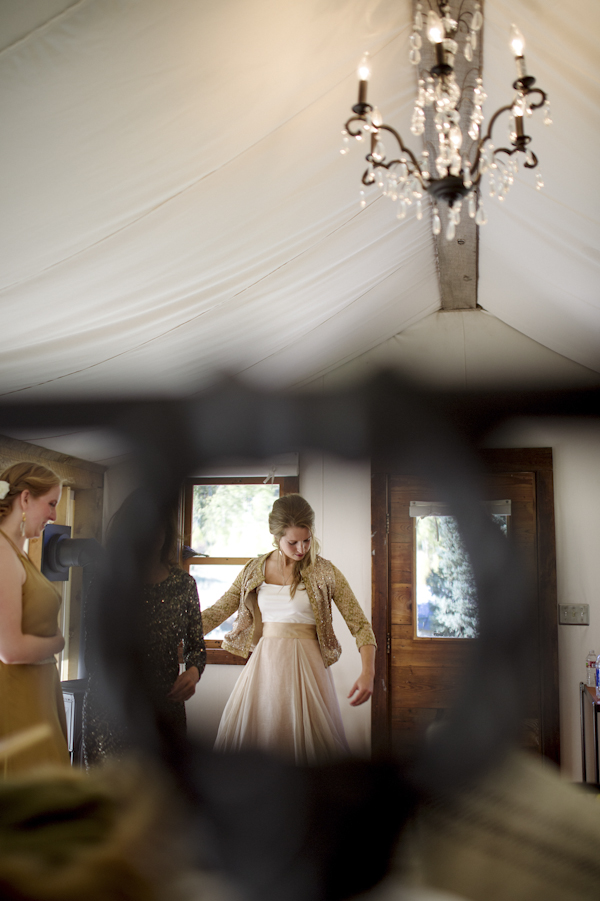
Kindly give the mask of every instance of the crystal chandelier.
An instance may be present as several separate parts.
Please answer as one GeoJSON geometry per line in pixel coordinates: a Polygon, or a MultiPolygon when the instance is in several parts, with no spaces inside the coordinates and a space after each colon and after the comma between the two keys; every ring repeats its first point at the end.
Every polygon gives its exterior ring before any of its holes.
{"type": "MultiPolygon", "coordinates": [[[[525,121],[537,108],[544,107],[544,124],[551,125],[550,108],[546,93],[535,86],[535,78],[527,74],[524,55],[525,41],[516,24],[511,27],[510,46],[515,58],[518,76],[512,87],[516,92],[512,103],[497,110],[490,120],[486,133],[481,137],[482,107],[487,97],[479,70],[471,68],[460,86],[456,78],[455,62],[460,40],[465,39],[461,50],[467,63],[472,62],[483,23],[481,3],[463,0],[455,18],[446,0],[429,0],[429,9],[425,15],[420,1],[416,4],[409,58],[414,67],[420,66],[423,55],[431,54],[433,65],[428,69],[419,69],[418,89],[411,124],[411,134],[427,138],[428,110],[433,116],[432,140],[417,157],[405,144],[394,128],[383,123],[381,113],[366,101],[370,69],[368,54],[363,57],[358,68],[359,87],[358,102],[351,108],[355,114],[345,123],[341,153],[349,153],[351,137],[359,141],[370,138],[370,150],[366,157],[368,164],[362,178],[363,186],[377,185],[383,193],[398,204],[397,218],[402,219],[414,204],[417,219],[422,219],[424,193],[430,194],[432,205],[432,230],[435,235],[441,234],[440,201],[448,203],[446,239],[454,239],[465,199],[469,216],[480,226],[487,222],[481,198],[482,175],[488,173],[489,193],[502,201],[513,183],[520,161],[525,169],[536,169],[539,161],[529,146],[531,139],[525,132],[525,121]],[[502,113],[508,113],[508,139],[511,147],[494,147],[491,132],[502,113]],[[381,132],[390,133],[399,145],[399,157],[388,161],[381,132]],[[465,125],[469,107],[468,130],[469,146],[464,150],[465,137],[461,128],[461,110],[465,125]],[[423,30],[429,43],[423,42],[423,30]]],[[[539,171],[536,175],[536,189],[543,188],[543,180],[539,171]]],[[[360,191],[360,204],[366,206],[365,191],[360,191]]]]}

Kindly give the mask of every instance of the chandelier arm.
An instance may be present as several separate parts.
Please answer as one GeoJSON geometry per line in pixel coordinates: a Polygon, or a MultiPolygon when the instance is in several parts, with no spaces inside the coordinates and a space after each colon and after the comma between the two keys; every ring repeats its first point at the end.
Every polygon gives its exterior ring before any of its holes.
{"type": "Polygon", "coordinates": [[[490,121],[485,136],[478,141],[476,154],[471,169],[473,171],[478,171],[478,169],[482,148],[486,142],[491,139],[493,128],[496,121],[501,114],[512,109],[512,104],[500,108],[495,112],[490,121]]]}
{"type": "MultiPolygon", "coordinates": [[[[461,98],[459,102],[459,107],[462,103],[462,99],[467,81],[472,72],[477,72],[477,77],[481,76],[480,75],[480,70],[476,66],[472,66],[466,73],[463,79],[461,87],[461,98]]],[[[471,102],[473,106],[474,105],[472,100],[471,102]]]]}
{"type": "Polygon", "coordinates": [[[461,24],[464,24],[467,32],[471,30],[467,24],[464,16],[469,15],[473,18],[473,12],[470,10],[466,10],[463,17],[463,12],[464,0],[462,0],[456,17],[457,25],[456,33],[458,34],[461,24]]]}
{"type": "Polygon", "coordinates": [[[527,91],[525,96],[529,96],[532,94],[539,94],[542,98],[536,103],[531,103],[528,107],[532,110],[541,108],[547,100],[547,96],[546,92],[539,88],[534,88],[527,91]]]}
{"type": "Polygon", "coordinates": [[[372,171],[368,167],[363,174],[361,182],[366,186],[369,186],[375,183],[375,178],[372,171]]]}
{"type": "Polygon", "coordinates": [[[359,128],[355,131],[351,130],[350,124],[354,122],[361,122],[366,123],[366,117],[362,116],[353,116],[348,119],[344,126],[349,135],[353,137],[357,137],[363,129],[359,128]]]}
{"type": "Polygon", "coordinates": [[[413,152],[403,144],[403,142],[400,136],[395,129],[388,125],[382,124],[379,128],[379,130],[385,130],[391,133],[395,138],[401,151],[409,156],[415,168],[415,173],[424,188],[425,187],[422,176],[421,169],[413,152]]]}
{"type": "Polygon", "coordinates": [[[402,161],[398,159],[396,160],[392,160],[388,163],[374,159],[371,154],[368,154],[366,158],[375,168],[384,168],[390,171],[393,165],[401,164],[402,161]]]}
{"type": "MultiPolygon", "coordinates": [[[[510,156],[520,151],[522,152],[522,149],[518,147],[515,147],[511,149],[505,148],[497,148],[494,152],[494,156],[500,153],[503,153],[510,156]]],[[[537,167],[539,161],[535,153],[531,150],[527,152],[531,155],[533,162],[529,163],[526,159],[523,165],[526,168],[532,169],[537,167]]]]}
{"type": "Polygon", "coordinates": [[[533,169],[537,167],[539,161],[536,155],[533,151],[529,150],[529,153],[533,161],[528,163],[527,158],[524,163],[524,167],[529,169],[533,169]]]}

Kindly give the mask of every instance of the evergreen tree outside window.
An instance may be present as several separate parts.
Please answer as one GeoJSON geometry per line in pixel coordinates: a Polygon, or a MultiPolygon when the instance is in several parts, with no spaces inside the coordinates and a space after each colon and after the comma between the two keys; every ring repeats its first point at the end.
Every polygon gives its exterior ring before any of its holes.
{"type": "MultiPolygon", "coordinates": [[[[415,518],[416,540],[416,564],[415,577],[417,620],[416,637],[455,638],[476,638],[478,634],[478,614],[476,588],[472,568],[454,517],[447,515],[428,515],[415,518]]],[[[495,514],[491,517],[505,535],[508,527],[508,516],[495,514]]]]}

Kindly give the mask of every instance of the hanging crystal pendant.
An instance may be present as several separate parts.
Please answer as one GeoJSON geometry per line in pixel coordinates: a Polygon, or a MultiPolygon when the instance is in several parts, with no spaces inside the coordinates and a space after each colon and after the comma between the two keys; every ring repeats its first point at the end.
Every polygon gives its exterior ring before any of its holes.
{"type": "Polygon", "coordinates": [[[416,105],[414,108],[410,129],[412,133],[416,136],[423,134],[425,125],[425,115],[424,111],[420,106],[416,105]]]}
{"type": "Polygon", "coordinates": [[[481,11],[480,12],[481,7],[479,2],[475,2],[475,11],[472,18],[471,25],[471,29],[475,31],[479,31],[483,24],[483,17],[481,11]]]}
{"type": "Polygon", "coordinates": [[[421,174],[424,180],[429,180],[430,176],[429,167],[429,152],[425,150],[422,153],[421,170],[421,174]]]}
{"type": "Polygon", "coordinates": [[[475,30],[471,30],[470,35],[470,42],[473,49],[474,50],[476,50],[477,46],[477,31],[475,30]]]}
{"type": "Polygon", "coordinates": [[[360,189],[359,194],[359,199],[360,207],[363,208],[366,206],[366,202],[365,191],[360,189]]]}
{"type": "Polygon", "coordinates": [[[453,217],[449,216],[446,232],[445,236],[447,241],[451,241],[455,238],[456,230],[456,225],[453,217]]]}
{"type": "Polygon", "coordinates": [[[435,87],[433,78],[429,75],[426,80],[425,101],[426,106],[430,106],[434,103],[435,99],[435,87]]]}
{"type": "Polygon", "coordinates": [[[485,146],[483,152],[482,156],[482,160],[484,165],[483,171],[489,168],[496,168],[495,159],[495,148],[492,142],[488,141],[485,146]]]}
{"type": "Polygon", "coordinates": [[[432,225],[432,229],[433,235],[438,236],[441,232],[441,222],[437,206],[433,206],[432,225]]]}
{"type": "Polygon", "coordinates": [[[340,155],[344,155],[348,154],[350,149],[348,132],[344,128],[341,133],[342,133],[342,146],[340,150],[340,155]]]}
{"type": "Polygon", "coordinates": [[[423,27],[423,22],[422,5],[419,1],[416,6],[415,18],[414,23],[414,27],[415,31],[421,31],[423,27]]]}
{"type": "Polygon", "coordinates": [[[409,60],[411,64],[415,66],[419,64],[421,60],[421,54],[419,50],[412,47],[409,53],[409,60]]]}
{"type": "Polygon", "coordinates": [[[538,172],[536,175],[536,190],[540,190],[544,187],[544,183],[543,179],[542,174],[538,172]]]}
{"type": "Polygon", "coordinates": [[[477,207],[477,200],[476,195],[474,190],[469,194],[468,203],[468,214],[470,218],[475,218],[477,207]]]}
{"type": "Polygon", "coordinates": [[[416,220],[421,220],[423,216],[423,211],[421,198],[416,200],[415,209],[416,220]]]}
{"type": "Polygon", "coordinates": [[[487,223],[487,219],[483,205],[480,199],[475,219],[476,225],[481,226],[485,225],[487,223]]]}
{"type": "Polygon", "coordinates": [[[477,141],[479,137],[479,124],[475,120],[471,119],[468,131],[468,135],[473,141],[477,141]]]}
{"type": "Polygon", "coordinates": [[[472,186],[471,169],[470,161],[465,157],[463,164],[463,183],[466,188],[470,188],[472,186]]]}
{"type": "Polygon", "coordinates": [[[375,161],[379,162],[385,159],[386,152],[383,143],[378,139],[372,152],[372,156],[375,161]]]}
{"type": "Polygon", "coordinates": [[[398,210],[396,216],[397,219],[400,220],[404,219],[406,215],[406,203],[404,198],[401,198],[398,203],[398,210]]]}
{"type": "Polygon", "coordinates": [[[543,121],[544,125],[551,125],[552,123],[551,111],[550,104],[548,100],[546,100],[543,107],[544,117],[543,121]]]}
{"type": "Polygon", "coordinates": [[[471,42],[471,35],[470,32],[467,36],[466,41],[464,47],[464,56],[467,61],[471,62],[473,59],[473,46],[471,42]]]}

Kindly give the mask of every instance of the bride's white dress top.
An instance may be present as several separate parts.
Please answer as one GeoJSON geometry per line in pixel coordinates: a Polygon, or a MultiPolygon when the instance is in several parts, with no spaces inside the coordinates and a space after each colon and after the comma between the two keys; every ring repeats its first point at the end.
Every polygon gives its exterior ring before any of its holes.
{"type": "Polygon", "coordinates": [[[264,582],[258,589],[257,593],[259,607],[263,622],[275,622],[316,624],[314,614],[304,585],[301,581],[292,599],[290,586],[277,585],[264,582]]]}

